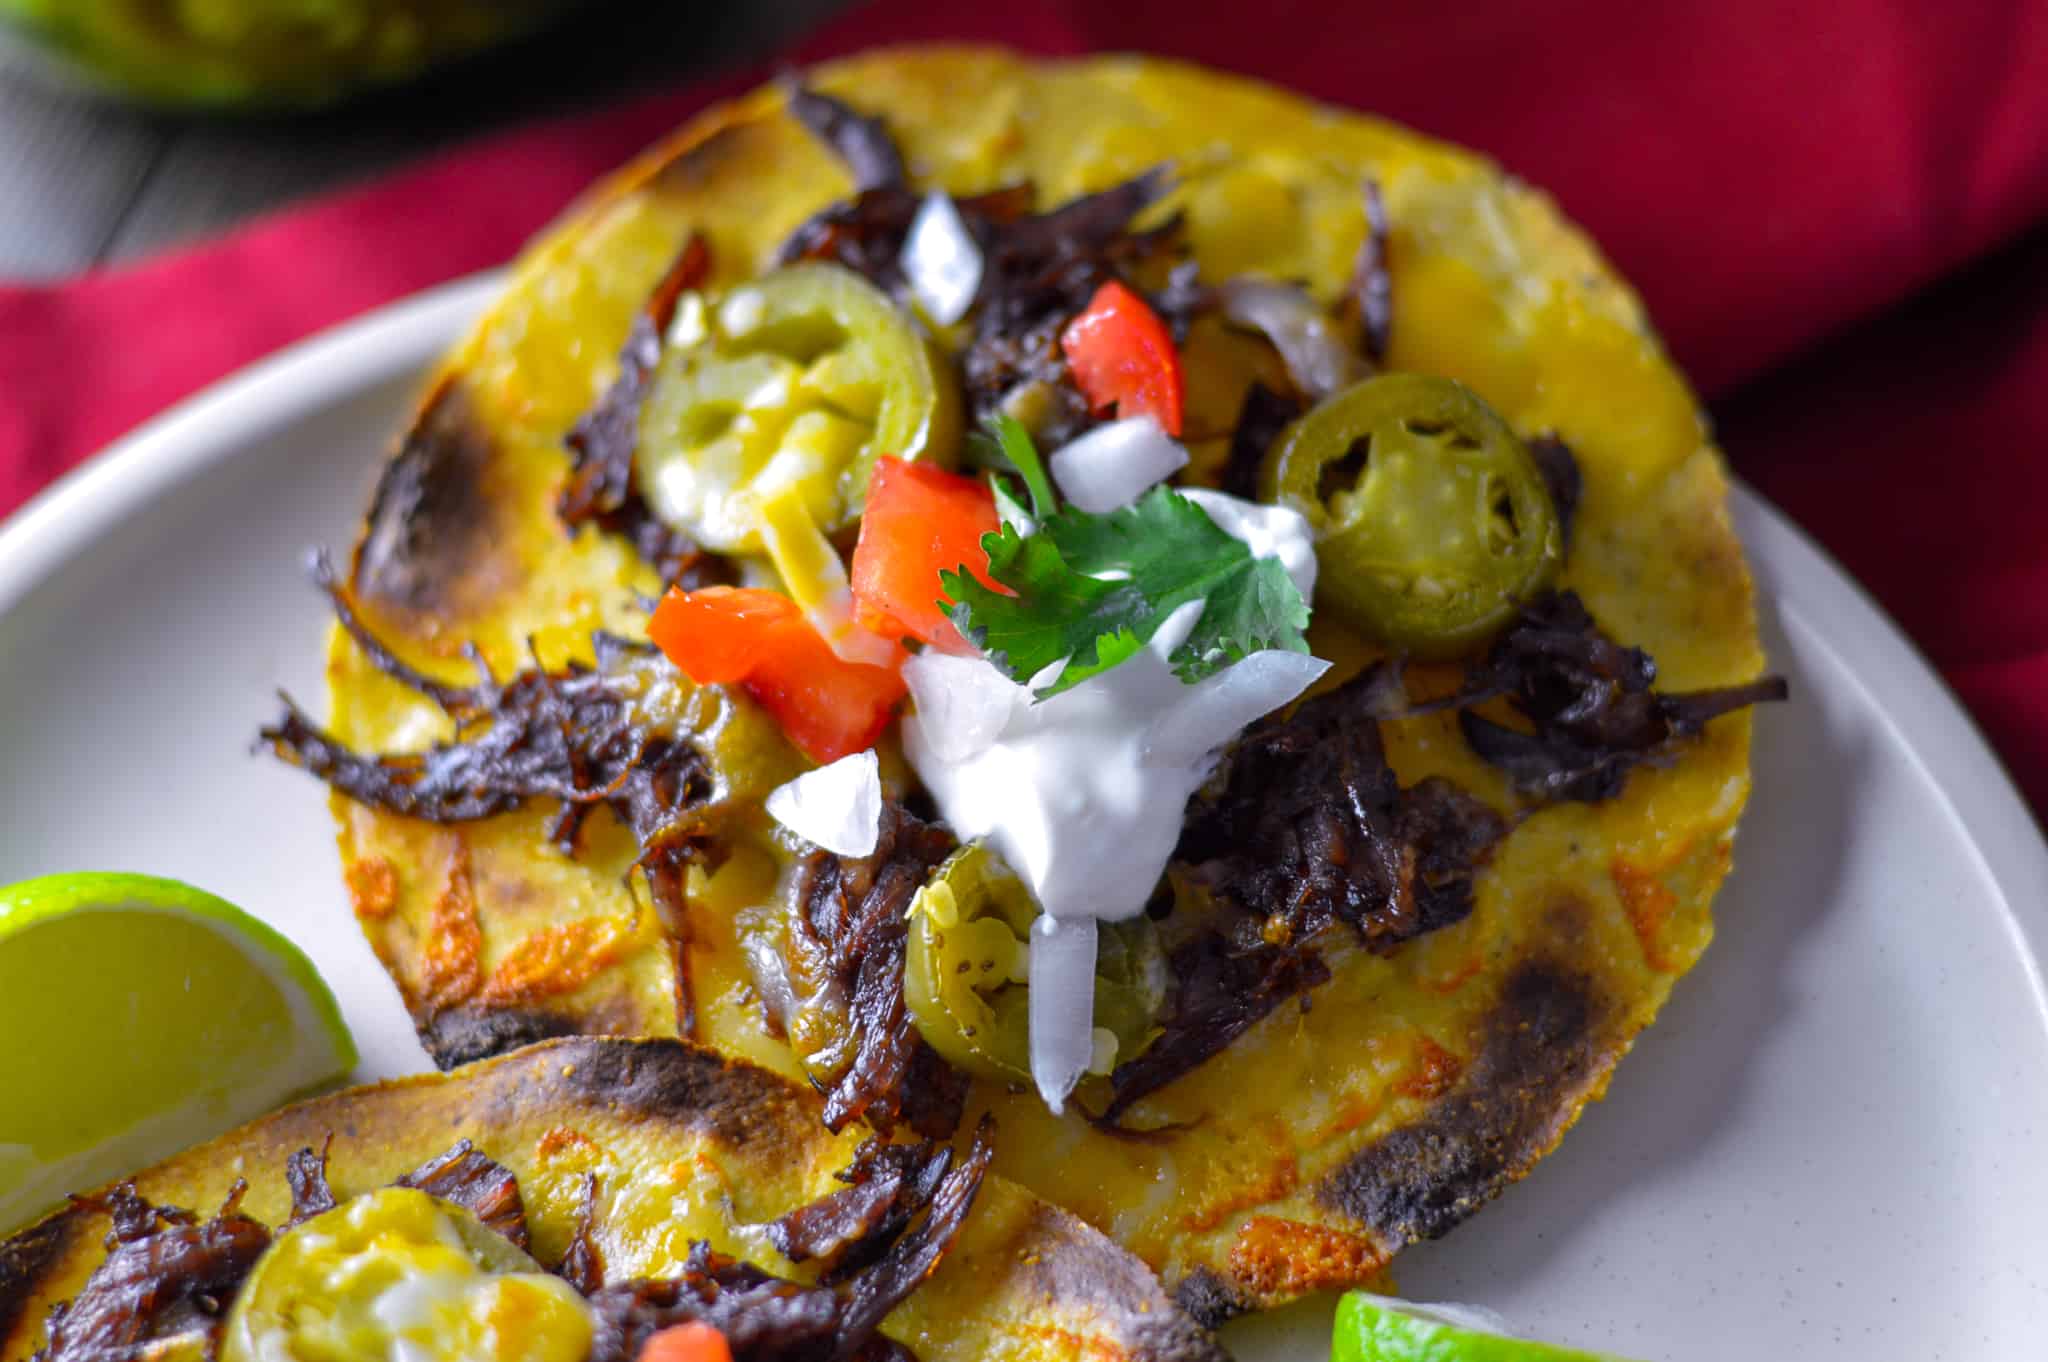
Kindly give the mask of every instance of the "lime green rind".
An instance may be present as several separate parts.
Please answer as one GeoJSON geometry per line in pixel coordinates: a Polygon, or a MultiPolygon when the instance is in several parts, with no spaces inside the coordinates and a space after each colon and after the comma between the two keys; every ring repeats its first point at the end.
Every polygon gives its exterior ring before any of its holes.
{"type": "Polygon", "coordinates": [[[1428,1319],[1401,1302],[1363,1292],[1352,1292],[1343,1297],[1336,1312],[1331,1362],[1630,1362],[1617,1356],[1500,1335],[1428,1319]]]}
{"type": "Polygon", "coordinates": [[[353,1070],[359,1062],[359,1051],[331,991],[303,950],[276,929],[216,895],[175,879],[130,872],[74,872],[46,875],[0,888],[0,944],[16,931],[55,913],[127,903],[204,918],[256,943],[262,957],[282,967],[304,1001],[311,1006],[319,1030],[333,1044],[338,1074],[353,1070]]]}
{"type": "Polygon", "coordinates": [[[47,876],[0,888],[0,974],[17,975],[0,1007],[0,1022],[43,1040],[15,1057],[9,1090],[0,1096],[0,1233],[61,1203],[64,1192],[84,1191],[342,1079],[358,1064],[358,1050],[332,994],[308,958],[286,937],[216,896],[172,879],[128,873],[87,872],[47,876]],[[140,1086],[108,1089],[125,1072],[140,1086]],[[137,960],[145,962],[148,984],[135,983],[137,960]],[[77,970],[112,970],[95,980],[77,970]]]}

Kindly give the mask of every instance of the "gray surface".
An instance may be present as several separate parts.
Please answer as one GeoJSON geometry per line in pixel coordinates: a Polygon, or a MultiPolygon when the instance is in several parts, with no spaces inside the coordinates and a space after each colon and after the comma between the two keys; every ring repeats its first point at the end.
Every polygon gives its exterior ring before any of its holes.
{"type": "Polygon", "coordinates": [[[312,194],[357,182],[458,142],[541,116],[592,107],[641,90],[674,86],[767,55],[845,5],[846,0],[790,0],[743,4],[616,1],[591,7],[578,24],[411,89],[327,114],[251,121],[169,116],[121,107],[55,86],[19,52],[0,46],[0,280],[47,279],[164,249],[312,194]]]}

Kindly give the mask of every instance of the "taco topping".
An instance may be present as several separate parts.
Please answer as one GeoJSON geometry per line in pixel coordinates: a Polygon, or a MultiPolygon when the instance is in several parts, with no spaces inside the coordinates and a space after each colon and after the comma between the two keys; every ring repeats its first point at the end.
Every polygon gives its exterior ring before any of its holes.
{"type": "Polygon", "coordinates": [[[710,251],[702,235],[692,234],[634,321],[615,377],[596,406],[566,436],[572,472],[557,501],[557,513],[571,529],[588,523],[628,538],[665,581],[695,584],[718,580],[718,563],[679,530],[653,515],[633,480],[640,414],[667,333],[683,295],[699,286],[710,270],[710,251]]]}
{"type": "Polygon", "coordinates": [[[883,808],[876,851],[867,857],[846,857],[819,850],[800,866],[788,932],[788,974],[799,1005],[789,1025],[790,1038],[814,1084],[825,1093],[825,1125],[836,1132],[858,1118],[887,1134],[900,1119],[928,1138],[948,1135],[959,1121],[965,1089],[921,1039],[905,1003],[904,972],[908,909],[920,886],[955,847],[952,834],[892,803],[883,808]]]}
{"type": "Polygon", "coordinates": [[[1555,435],[1523,436],[1472,390],[1445,377],[1391,371],[1391,226],[1377,182],[1364,182],[1365,234],[1341,297],[1254,273],[1205,283],[1188,251],[1169,166],[1044,209],[1028,182],[967,196],[914,187],[882,123],[794,86],[790,112],[845,161],[857,192],[801,223],[763,276],[711,293],[707,251],[693,238],[635,320],[615,381],[574,431],[561,519],[638,537],[657,520],[697,557],[654,609],[646,646],[600,636],[589,661],[452,687],[415,672],[376,642],[326,572],[338,616],[376,667],[436,702],[455,733],[423,754],[361,756],[290,709],[265,739],[344,793],[394,812],[453,822],[557,798],[554,842],[572,855],[589,809],[604,803],[633,831],[655,902],[680,942],[684,867],[714,867],[740,838],[727,811],[766,809],[783,869],[772,929],[738,933],[760,1007],[826,1096],[827,1124],[951,1131],[970,1076],[1037,1089],[1056,1111],[1081,1082],[1107,1122],[1329,976],[1329,931],[1379,955],[1465,918],[1508,817],[1440,776],[1403,786],[1388,762],[1379,725],[1454,707],[1466,742],[1530,801],[1610,798],[1636,764],[1664,760],[1718,713],[1784,695],[1777,680],[1689,695],[1658,695],[1649,657],[1608,640],[1560,578],[1582,486],[1576,459],[1555,435]],[[1260,356],[1232,429],[1197,430],[1206,341],[1260,356]],[[1309,654],[1311,603],[1379,665],[1287,712],[1331,665],[1309,654]],[[1419,707],[1402,694],[1399,666],[1409,656],[1467,663],[1464,687],[1419,707]],[[757,714],[820,768],[801,775],[784,746],[729,743],[734,710],[757,714]],[[890,757],[898,713],[910,783],[890,757]]]}
{"type": "Polygon", "coordinates": [[[1270,499],[1307,515],[1316,535],[1318,553],[1331,568],[1325,579],[1328,604],[1373,639],[1409,653],[1452,656],[1491,636],[1556,573],[1562,554],[1562,534],[1542,471],[1516,434],[1475,393],[1451,380],[1411,374],[1389,374],[1365,380],[1318,404],[1284,432],[1268,457],[1262,488],[1270,499]]]}
{"type": "Polygon", "coordinates": [[[968,313],[978,292],[984,267],[982,254],[951,196],[936,190],[927,194],[907,234],[903,254],[903,267],[910,290],[931,320],[943,326],[953,325],[968,313]]]}
{"type": "Polygon", "coordinates": [[[47,1326],[47,1341],[31,1362],[93,1362],[133,1356],[145,1344],[187,1333],[216,1340],[231,1296],[271,1243],[270,1230],[237,1210],[245,1184],[238,1183],[217,1215],[201,1223],[191,1211],[151,1205],[124,1182],[98,1198],[80,1199],[80,1204],[107,1213],[112,1221],[110,1252],[73,1300],[52,1307],[47,1326]]]}
{"type": "Polygon", "coordinates": [[[1460,727],[1475,753],[1507,773],[1518,791],[1541,798],[1595,802],[1616,796],[1633,766],[1669,760],[1681,742],[1697,736],[1711,718],[1754,704],[1785,700],[1790,692],[1783,677],[1766,677],[1749,684],[1691,693],[1666,694],[1653,691],[1656,663],[1642,650],[1619,645],[1601,631],[1575,592],[1558,591],[1532,601],[1474,669],[1460,700],[1467,705],[1497,695],[1534,728],[1529,733],[1500,724],[1467,707],[1459,712],[1460,727]]]}
{"type": "Polygon", "coordinates": [[[386,1188],[336,1202],[326,1182],[326,1156],[301,1149],[289,1162],[295,1215],[275,1231],[239,1212],[243,1182],[211,1220],[147,1202],[126,1182],[82,1205],[110,1215],[112,1249],[72,1300],[52,1307],[38,1362],[107,1362],[171,1340],[227,1362],[318,1352],[322,1356],[509,1356],[623,1362],[676,1349],[676,1330],[694,1326],[696,1343],[736,1362],[902,1362],[913,1354],[876,1332],[883,1318],[931,1273],[958,1236],[991,1159],[991,1128],[984,1120],[964,1158],[944,1146],[865,1143],[839,1179],[847,1185],[766,1225],[766,1237],[792,1262],[821,1264],[817,1285],[785,1280],[693,1242],[677,1277],[607,1283],[593,1246],[600,1202],[589,1179],[583,1217],[562,1264],[550,1271],[528,1256],[524,1224],[517,1178],[465,1141],[386,1188]]]}

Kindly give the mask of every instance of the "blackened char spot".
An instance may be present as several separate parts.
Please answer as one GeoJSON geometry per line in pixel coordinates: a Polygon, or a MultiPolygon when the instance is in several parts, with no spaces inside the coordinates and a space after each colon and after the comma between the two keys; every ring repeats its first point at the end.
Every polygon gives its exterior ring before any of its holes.
{"type": "Polygon", "coordinates": [[[421,1042],[438,1067],[445,1070],[514,1050],[537,1041],[576,1034],[579,1027],[574,1019],[538,1010],[486,1010],[470,1007],[459,1007],[438,1012],[417,1026],[421,1042]]]}
{"type": "Polygon", "coordinates": [[[1173,1301],[1188,1315],[1205,1328],[1214,1329],[1251,1309],[1252,1305],[1233,1284],[1208,1268],[1195,1268],[1173,1290],[1173,1301]]]}
{"type": "Polygon", "coordinates": [[[1321,1184],[1317,1196],[1324,1206],[1365,1224],[1396,1244],[1439,1238],[1522,1175],[1561,1134],[1586,1091],[1611,1064],[1615,1053],[1604,1031],[1608,1006],[1588,977],[1565,966],[1540,960],[1523,963],[1508,979],[1484,1026],[1486,1040],[1458,1087],[1419,1122],[1393,1132],[1356,1155],[1321,1184]]]}
{"type": "Polygon", "coordinates": [[[793,80],[786,83],[791,113],[819,140],[844,162],[858,191],[905,185],[907,177],[902,157],[883,120],[878,117],[863,116],[838,99],[810,90],[793,80]]]}
{"type": "Polygon", "coordinates": [[[353,569],[354,590],[361,598],[416,614],[446,613],[459,606],[462,584],[475,576],[478,560],[488,555],[495,537],[496,509],[482,482],[494,455],[494,442],[479,421],[465,385],[452,373],[434,390],[383,471],[374,496],[353,569]]]}
{"type": "Polygon", "coordinates": [[[808,1097],[780,1077],[707,1051],[671,1042],[645,1041],[628,1045],[612,1040],[581,1038],[550,1049],[548,1101],[558,1100],[552,1088],[559,1083],[564,1101],[600,1103],[623,1115],[649,1117],[699,1132],[718,1145],[750,1148],[763,1143],[785,1142],[794,1145],[817,1128],[817,1114],[808,1097]]]}

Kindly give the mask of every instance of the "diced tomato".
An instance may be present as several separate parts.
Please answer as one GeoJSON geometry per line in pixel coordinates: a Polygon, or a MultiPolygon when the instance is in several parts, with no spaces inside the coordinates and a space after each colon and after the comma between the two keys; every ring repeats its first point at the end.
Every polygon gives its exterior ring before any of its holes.
{"type": "Polygon", "coordinates": [[[700,1321],[691,1321],[661,1330],[652,1335],[643,1346],[637,1362],[732,1362],[732,1354],[726,1337],[716,1328],[700,1321]]]}
{"type": "Polygon", "coordinates": [[[781,626],[803,622],[801,611],[790,598],[774,591],[749,588],[710,587],[690,592],[671,590],[659,603],[649,625],[649,638],[698,684],[727,684],[744,680],[758,661],[764,639],[781,626]]]}
{"type": "Polygon", "coordinates": [[[1061,347],[1081,393],[1098,412],[1114,407],[1119,417],[1150,415],[1170,434],[1177,437],[1182,433],[1184,378],[1180,357],[1165,324],[1143,299],[1117,280],[1110,280],[1099,287],[1085,310],[1068,323],[1061,336],[1061,347]]]}
{"type": "Polygon", "coordinates": [[[745,681],[748,692],[778,719],[786,735],[815,760],[822,764],[872,747],[908,690],[897,669],[844,661],[807,622],[786,631],[745,681]]]}
{"type": "Polygon", "coordinates": [[[774,715],[792,741],[816,761],[828,762],[872,746],[907,690],[897,669],[842,660],[791,600],[773,591],[715,586],[692,592],[672,589],[659,604],[649,624],[649,637],[683,671],[698,684],[740,684],[774,715]]]}
{"type": "Polygon", "coordinates": [[[992,493],[983,483],[930,465],[886,456],[878,460],[869,484],[868,498],[852,563],[851,584],[858,623],[871,631],[892,638],[908,636],[951,652],[972,651],[945,614],[940,573],[965,567],[986,586],[1003,591],[987,574],[988,555],[981,545],[982,537],[1000,528],[992,493]]]}

